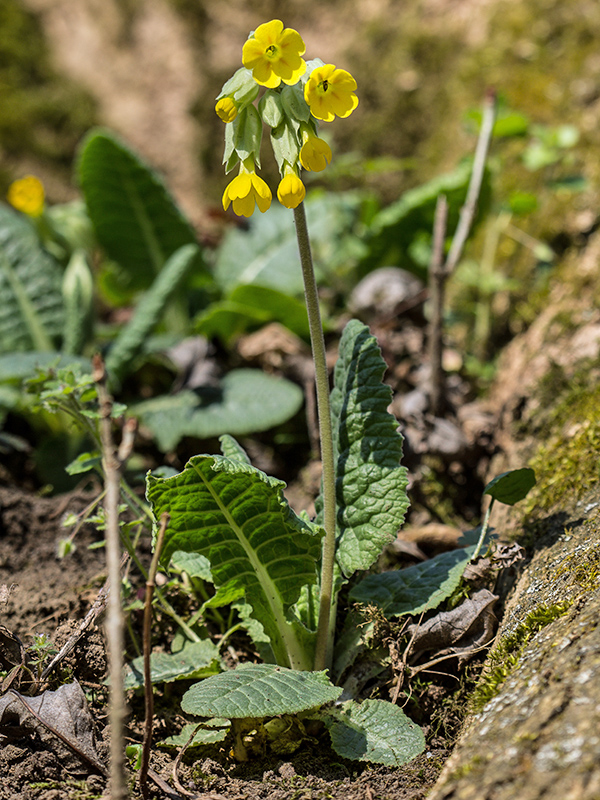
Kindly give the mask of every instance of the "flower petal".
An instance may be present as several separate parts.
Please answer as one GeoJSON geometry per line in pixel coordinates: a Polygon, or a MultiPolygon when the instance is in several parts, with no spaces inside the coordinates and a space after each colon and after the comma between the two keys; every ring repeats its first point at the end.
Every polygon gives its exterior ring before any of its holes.
{"type": "Polygon", "coordinates": [[[269,46],[278,42],[284,28],[282,21],[276,19],[259,25],[254,32],[254,36],[262,45],[269,46]]]}

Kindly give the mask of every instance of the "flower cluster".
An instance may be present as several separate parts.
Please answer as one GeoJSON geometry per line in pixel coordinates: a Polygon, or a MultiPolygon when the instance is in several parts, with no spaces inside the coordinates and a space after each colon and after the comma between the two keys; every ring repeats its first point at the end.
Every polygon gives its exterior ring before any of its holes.
{"type": "Polygon", "coordinates": [[[260,167],[260,149],[264,123],[270,128],[270,139],[281,177],[277,192],[278,200],[288,208],[295,208],[304,200],[305,188],[300,177],[300,170],[321,171],[330,163],[332,156],[329,144],[318,136],[319,121],[330,122],[336,117],[347,118],[357,106],[356,82],[349,72],[317,59],[307,62],[302,58],[306,48],[300,34],[291,28],[285,28],[279,19],[259,25],[242,47],[242,66],[224,85],[215,105],[216,114],[226,123],[224,163],[227,174],[239,165],[239,173],[225,189],[222,203],[226,210],[231,204],[236,215],[250,216],[257,205],[262,213],[269,208],[272,197],[269,187],[256,173],[256,166],[260,167]],[[261,86],[265,91],[258,100],[261,86]]]}

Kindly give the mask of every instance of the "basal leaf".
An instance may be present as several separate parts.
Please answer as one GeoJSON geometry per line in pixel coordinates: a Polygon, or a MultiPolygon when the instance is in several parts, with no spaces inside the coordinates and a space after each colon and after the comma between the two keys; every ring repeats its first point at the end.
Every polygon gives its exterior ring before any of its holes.
{"type": "Polygon", "coordinates": [[[227,720],[219,720],[220,726],[208,728],[199,727],[193,723],[189,723],[185,725],[179,734],[168,737],[165,739],[156,743],[157,747],[162,749],[169,750],[173,749],[178,751],[185,747],[188,751],[192,748],[202,745],[213,744],[224,740],[227,736],[229,724],[227,720]],[[193,733],[194,735],[190,742],[193,733]]]}
{"type": "Polygon", "coordinates": [[[496,500],[504,504],[513,505],[526,497],[531,488],[535,485],[536,481],[534,470],[530,468],[522,468],[503,473],[497,476],[488,483],[485,488],[483,493],[489,495],[496,500]]]}
{"type": "Polygon", "coordinates": [[[202,439],[228,434],[242,436],[272,428],[291,418],[301,407],[303,400],[302,390],[295,384],[285,379],[268,375],[258,370],[240,369],[228,373],[222,380],[220,391],[211,390],[205,393],[188,390],[175,395],[163,396],[137,404],[129,409],[155,436],[159,448],[165,451],[174,448],[183,436],[191,436],[202,439]]]}
{"type": "Polygon", "coordinates": [[[196,684],[183,695],[181,706],[184,712],[203,717],[214,716],[232,719],[251,717],[269,717],[287,713],[292,714],[318,707],[335,700],[340,696],[342,689],[331,684],[325,672],[313,672],[293,670],[266,664],[247,664],[196,684]]]}
{"type": "Polygon", "coordinates": [[[287,613],[297,599],[303,586],[316,582],[321,539],[309,525],[296,516],[283,496],[284,483],[268,476],[249,464],[219,456],[200,455],[191,459],[181,474],[163,480],[149,475],[147,481],[147,496],[157,520],[165,510],[170,513],[170,523],[166,533],[162,559],[167,564],[172,553],[178,550],[202,554],[209,560],[215,587],[243,587],[246,601],[252,606],[254,618],[260,622],[271,641],[272,648],[278,663],[291,665],[299,669],[309,667],[312,655],[306,639],[307,631],[287,613]]]}
{"type": "Polygon", "coordinates": [[[212,583],[212,574],[210,570],[210,563],[207,558],[197,553],[191,553],[183,551],[174,551],[171,557],[171,563],[175,568],[185,571],[191,578],[198,578],[212,583]]]}
{"type": "Polygon", "coordinates": [[[196,320],[194,324],[196,332],[210,338],[217,336],[227,343],[251,328],[274,321],[280,322],[299,336],[308,338],[309,334],[306,307],[303,301],[275,289],[257,285],[239,285],[227,297],[210,305],[196,320]]]}
{"type": "Polygon", "coordinates": [[[141,351],[149,335],[160,321],[168,302],[191,269],[200,261],[200,250],[195,244],[188,244],[177,250],[166,262],[151,286],[138,303],[131,319],[119,333],[108,353],[106,360],[106,369],[109,376],[118,380],[126,370],[131,370],[131,363],[141,351]]]}
{"type": "Polygon", "coordinates": [[[62,271],[58,263],[41,245],[36,232],[30,221],[5,205],[0,203],[0,298],[0,353],[29,350],[54,351],[58,337],[62,334],[64,315],[61,285],[62,271]]]}
{"type": "Polygon", "coordinates": [[[475,549],[475,545],[464,548],[442,553],[428,560],[406,568],[367,576],[352,589],[349,596],[351,601],[378,605],[387,617],[415,614],[435,608],[456,589],[461,579],[465,568],[475,549]]]}
{"type": "Polygon", "coordinates": [[[331,403],[336,462],[336,484],[338,543],[337,558],[343,573],[348,577],[357,570],[368,569],[379,555],[384,545],[391,541],[401,526],[408,506],[406,468],[400,466],[403,439],[397,428],[397,421],[387,410],[391,400],[391,388],[381,382],[386,367],[375,338],[359,320],[351,320],[344,330],[340,343],[331,396],[331,403]]]}
{"type": "Polygon", "coordinates": [[[111,132],[97,129],[90,132],[84,140],[79,157],[78,167],[79,179],[86,203],[98,240],[108,255],[129,272],[132,289],[147,289],[167,259],[183,245],[198,243],[193,229],[173,200],[158,175],[111,132]]]}
{"type": "Polygon", "coordinates": [[[382,764],[389,766],[399,766],[408,762],[421,753],[425,747],[425,738],[420,728],[407,717],[399,707],[388,702],[379,700],[366,700],[360,704],[350,701],[340,709],[333,709],[321,715],[329,730],[333,749],[344,758],[382,764]]]}
{"type": "Polygon", "coordinates": [[[219,439],[221,450],[223,456],[232,460],[237,460],[247,464],[251,463],[250,459],[243,447],[230,435],[222,435],[219,439]]]}
{"type": "MultiPolygon", "coordinates": [[[[224,292],[229,293],[237,286],[248,284],[267,287],[287,295],[302,297],[304,290],[293,217],[286,208],[274,205],[267,214],[252,217],[248,230],[230,230],[219,250],[215,267],[215,278],[224,292]]],[[[310,197],[306,202],[307,221],[311,234],[311,244],[318,278],[342,265],[347,266],[348,256],[355,239],[352,228],[356,220],[359,203],[357,196],[331,193],[326,195],[310,197]]]]}
{"type": "MultiPolygon", "coordinates": [[[[152,653],[150,661],[152,683],[167,683],[182,679],[205,678],[217,674],[220,670],[220,657],[218,649],[215,644],[208,640],[188,643],[184,649],[176,653],[152,653]]],[[[143,656],[133,660],[126,668],[124,678],[124,687],[128,689],[141,688],[144,684],[143,656]]]]}

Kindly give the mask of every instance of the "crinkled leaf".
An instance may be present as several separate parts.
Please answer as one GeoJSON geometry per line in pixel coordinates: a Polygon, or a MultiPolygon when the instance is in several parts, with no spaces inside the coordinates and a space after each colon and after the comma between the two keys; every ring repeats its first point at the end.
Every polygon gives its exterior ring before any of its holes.
{"type": "Polygon", "coordinates": [[[232,460],[236,460],[249,465],[251,462],[249,457],[244,449],[232,436],[226,434],[218,438],[219,439],[221,450],[223,456],[232,460]]]}
{"type": "Polygon", "coordinates": [[[78,173],[87,208],[99,241],[109,256],[128,272],[131,289],[147,289],[167,259],[183,245],[197,243],[194,230],[175,203],[158,175],[112,133],[104,130],[93,130],[85,137],[79,157],[78,173]]]}
{"type": "Polygon", "coordinates": [[[30,221],[5,205],[0,203],[0,298],[0,352],[7,352],[31,350],[48,351],[53,350],[57,339],[62,332],[64,319],[63,300],[61,287],[62,271],[58,263],[42,246],[35,230],[30,221]]]}
{"type": "Polygon", "coordinates": [[[212,583],[212,575],[210,569],[210,563],[206,557],[199,554],[182,551],[176,551],[172,553],[171,562],[174,567],[185,571],[191,578],[195,577],[212,583]]]}
{"type": "Polygon", "coordinates": [[[174,749],[179,749],[187,746],[188,750],[197,746],[211,744],[222,741],[226,738],[228,731],[227,727],[229,724],[227,720],[219,720],[221,727],[207,728],[199,727],[193,723],[186,724],[178,735],[174,735],[156,743],[156,747],[167,750],[174,749]],[[193,739],[190,741],[193,732],[194,734],[193,739]]]}
{"type": "Polygon", "coordinates": [[[191,436],[202,439],[212,438],[226,433],[241,436],[269,429],[286,421],[298,411],[303,401],[303,394],[300,387],[288,380],[265,374],[259,370],[239,369],[228,373],[222,380],[220,390],[211,389],[204,392],[187,390],[175,395],[165,395],[131,406],[129,412],[140,418],[141,422],[154,434],[160,450],[167,451],[175,447],[182,437],[191,436]]]}
{"type": "Polygon", "coordinates": [[[400,708],[388,702],[379,700],[366,700],[360,704],[350,701],[340,709],[334,709],[321,716],[329,729],[333,749],[344,758],[382,764],[389,766],[399,766],[408,762],[421,753],[425,747],[424,735],[420,728],[406,716],[400,708]]]}
{"type": "Polygon", "coordinates": [[[181,705],[184,712],[203,717],[211,716],[228,718],[269,717],[287,713],[292,714],[318,707],[335,700],[340,696],[343,688],[332,686],[325,671],[319,672],[298,671],[267,664],[247,664],[192,686],[183,697],[181,705]]]}
{"type": "Polygon", "coordinates": [[[199,455],[192,458],[180,474],[163,480],[149,475],[147,481],[147,496],[157,520],[165,510],[171,515],[165,538],[162,557],[166,564],[175,550],[199,553],[209,560],[215,586],[243,587],[246,600],[252,606],[254,618],[261,623],[269,637],[278,662],[301,668],[309,663],[311,657],[302,624],[288,617],[288,610],[297,600],[303,585],[316,582],[321,539],[312,527],[295,515],[283,495],[284,484],[248,464],[220,456],[199,455]]]}
{"type": "Polygon", "coordinates": [[[350,592],[350,601],[378,605],[387,617],[421,613],[426,610],[435,608],[456,589],[476,546],[464,548],[442,553],[424,562],[399,570],[369,575],[357,584],[350,592]]]}
{"type": "MultiPolygon", "coordinates": [[[[338,542],[337,559],[343,573],[348,576],[357,570],[368,569],[380,554],[383,547],[394,538],[403,521],[408,505],[406,468],[400,466],[403,438],[397,430],[397,420],[387,411],[392,395],[391,388],[381,382],[386,366],[376,341],[365,324],[352,319],[345,328],[340,342],[331,401],[336,467],[337,530],[338,542]]],[[[318,508],[322,501],[318,497],[318,508]]]]}
{"type": "MultiPolygon", "coordinates": [[[[180,651],[176,653],[152,653],[150,659],[152,683],[167,683],[182,679],[205,678],[217,674],[220,670],[220,658],[218,648],[209,639],[198,642],[192,642],[188,644],[180,651]]],[[[134,689],[144,686],[143,656],[133,660],[126,668],[124,679],[124,685],[126,689],[134,689]]]]}
{"type": "Polygon", "coordinates": [[[513,505],[526,497],[531,488],[535,485],[536,481],[534,470],[530,468],[522,468],[503,473],[497,476],[491,481],[486,486],[483,493],[489,495],[496,500],[504,504],[513,505]]]}

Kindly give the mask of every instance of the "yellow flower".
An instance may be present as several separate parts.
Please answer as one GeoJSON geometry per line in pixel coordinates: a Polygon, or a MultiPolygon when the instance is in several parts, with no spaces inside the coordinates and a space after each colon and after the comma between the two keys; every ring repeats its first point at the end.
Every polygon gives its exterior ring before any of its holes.
{"type": "Polygon", "coordinates": [[[287,168],[286,173],[278,185],[277,196],[282,205],[290,209],[296,208],[304,199],[306,191],[304,185],[298,176],[291,168],[287,168]]]}
{"type": "Polygon", "coordinates": [[[330,147],[325,141],[316,136],[312,135],[306,131],[303,135],[304,142],[300,151],[299,157],[301,165],[306,169],[312,171],[322,171],[331,162],[332,154],[330,147]]]}
{"type": "Polygon", "coordinates": [[[306,69],[306,63],[301,57],[305,51],[305,45],[298,32],[290,28],[284,28],[281,20],[273,20],[259,26],[254,32],[253,36],[244,43],[242,54],[242,61],[245,68],[253,70],[253,78],[259,84],[269,88],[276,88],[283,82],[290,85],[296,84],[306,69]]]}
{"type": "Polygon", "coordinates": [[[7,194],[8,202],[16,209],[30,216],[35,217],[39,216],[43,213],[44,207],[44,187],[40,180],[34,176],[30,175],[15,181],[9,187],[7,194]]]}
{"type": "Polygon", "coordinates": [[[357,87],[355,79],[346,70],[338,69],[332,64],[327,64],[312,70],[304,89],[304,96],[312,114],[318,119],[329,122],[337,116],[344,118],[350,115],[358,104],[358,98],[354,93],[357,87]]]}
{"type": "Polygon", "coordinates": [[[223,122],[228,123],[232,122],[236,118],[238,111],[237,107],[233,100],[229,97],[223,97],[217,101],[215,108],[217,114],[223,122]]]}
{"type": "Polygon", "coordinates": [[[232,203],[234,212],[239,216],[249,217],[253,214],[256,204],[261,212],[265,212],[270,207],[272,196],[270,189],[264,181],[251,170],[241,164],[240,169],[240,174],[231,181],[224,191],[222,201],[225,211],[232,203]]]}

